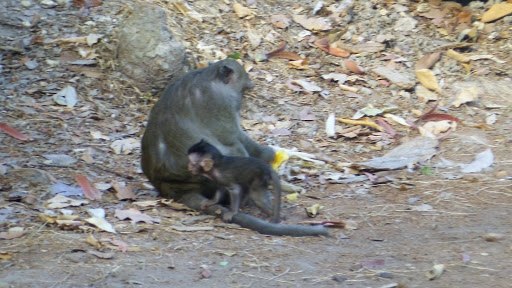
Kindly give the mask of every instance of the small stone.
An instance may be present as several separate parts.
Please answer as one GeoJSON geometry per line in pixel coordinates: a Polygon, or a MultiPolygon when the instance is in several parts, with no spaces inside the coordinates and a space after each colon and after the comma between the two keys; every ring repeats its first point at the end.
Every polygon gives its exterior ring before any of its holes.
{"type": "Polygon", "coordinates": [[[44,0],[40,1],[40,3],[43,8],[53,8],[57,6],[58,4],[55,2],[51,0],[44,0]]]}
{"type": "Polygon", "coordinates": [[[348,279],[344,276],[338,275],[336,275],[332,277],[332,279],[340,283],[342,283],[348,279]]]}
{"type": "Polygon", "coordinates": [[[483,236],[483,238],[488,242],[497,242],[503,239],[503,235],[496,233],[488,233],[483,236]]]}
{"type": "Polygon", "coordinates": [[[32,3],[29,1],[21,1],[21,5],[26,8],[31,6],[32,3]]]}

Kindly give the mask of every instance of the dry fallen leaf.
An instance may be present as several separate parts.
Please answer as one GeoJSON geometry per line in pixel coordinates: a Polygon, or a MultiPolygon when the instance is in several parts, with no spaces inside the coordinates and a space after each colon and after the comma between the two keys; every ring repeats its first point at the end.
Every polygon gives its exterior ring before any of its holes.
{"type": "Polygon", "coordinates": [[[324,38],[320,39],[316,39],[314,43],[317,47],[333,56],[342,57],[346,57],[351,56],[349,52],[345,50],[340,48],[334,47],[330,45],[327,38],[324,38]]]}
{"type": "Polygon", "coordinates": [[[270,19],[272,24],[276,27],[279,28],[284,29],[288,27],[290,23],[290,19],[284,15],[280,14],[276,15],[272,15],[270,19]]]}
{"type": "Polygon", "coordinates": [[[491,6],[491,8],[482,15],[482,17],[481,22],[485,23],[493,21],[508,15],[512,13],[512,3],[499,3],[491,6]]]}
{"type": "Polygon", "coordinates": [[[287,200],[292,201],[298,200],[297,199],[299,195],[298,193],[290,193],[292,194],[288,194],[285,196],[287,200]]]}
{"type": "Polygon", "coordinates": [[[113,239],[109,241],[119,249],[119,250],[124,253],[124,252],[128,251],[128,244],[125,242],[121,240],[113,240],[113,239]]]}
{"type": "Polygon", "coordinates": [[[127,139],[117,140],[112,143],[110,147],[113,149],[116,154],[122,154],[126,155],[132,153],[133,149],[136,149],[140,147],[140,140],[135,138],[125,138],[127,139]]]}
{"type": "Polygon", "coordinates": [[[55,209],[67,207],[72,206],[79,206],[90,203],[86,200],[79,200],[66,197],[59,194],[57,194],[57,195],[47,201],[47,204],[48,202],[47,208],[51,209],[55,209]]]}
{"type": "Polygon", "coordinates": [[[335,137],[336,135],[336,118],[334,115],[334,113],[329,113],[329,116],[325,122],[325,134],[327,134],[327,137],[335,137]]]}
{"type": "Polygon", "coordinates": [[[467,63],[470,62],[470,59],[466,56],[460,53],[459,53],[452,49],[450,49],[445,52],[445,54],[448,56],[453,58],[458,61],[463,63],[467,63]]]}
{"type": "Polygon", "coordinates": [[[126,185],[126,183],[125,182],[121,182],[113,181],[112,186],[116,192],[116,196],[119,200],[130,199],[135,199],[136,195],[134,194],[130,185],[126,185]]]}
{"type": "Polygon", "coordinates": [[[347,124],[352,125],[361,125],[370,127],[375,129],[379,131],[383,131],[383,128],[378,125],[374,122],[368,117],[365,117],[358,120],[349,119],[341,118],[336,118],[337,121],[347,124]]]}
{"type": "Polygon", "coordinates": [[[133,208],[131,208],[126,210],[116,209],[115,212],[115,217],[116,217],[121,220],[130,219],[132,220],[132,223],[143,222],[150,224],[155,223],[160,223],[160,219],[154,218],[146,214],[144,214],[138,210],[133,208]]]}
{"type": "Polygon", "coordinates": [[[26,233],[23,227],[11,227],[13,228],[9,228],[7,232],[0,232],[0,239],[8,240],[21,237],[22,236],[26,233]]]}
{"type": "Polygon", "coordinates": [[[12,258],[12,254],[8,252],[2,251],[0,251],[0,259],[3,260],[8,260],[12,258]]]}
{"type": "Polygon", "coordinates": [[[331,23],[328,18],[314,17],[309,17],[305,15],[293,15],[293,20],[305,28],[305,29],[315,31],[324,31],[332,29],[332,27],[331,23]]]}
{"type": "Polygon", "coordinates": [[[236,14],[239,18],[244,18],[248,16],[252,16],[254,13],[254,11],[238,3],[233,4],[233,8],[236,14]]]}
{"type": "Polygon", "coordinates": [[[478,99],[478,87],[474,86],[466,88],[465,88],[460,91],[452,104],[454,107],[458,107],[462,104],[475,101],[478,99]]]}
{"type": "Polygon", "coordinates": [[[100,192],[94,187],[93,186],[87,178],[86,176],[79,174],[75,177],[75,179],[83,189],[84,197],[91,200],[97,200],[101,199],[102,196],[100,192]]]}
{"type": "Polygon", "coordinates": [[[426,277],[430,280],[434,280],[440,278],[444,271],[445,267],[445,265],[441,264],[436,264],[438,265],[434,265],[432,269],[426,272],[426,277]]]}
{"type": "Polygon", "coordinates": [[[441,120],[443,121],[433,121],[425,123],[422,127],[424,130],[435,135],[437,135],[448,131],[449,130],[455,130],[457,126],[457,122],[453,121],[445,120],[441,120]]]}
{"type": "Polygon", "coordinates": [[[386,45],[382,43],[374,42],[371,41],[352,45],[353,44],[344,43],[344,42],[340,40],[333,43],[333,46],[339,49],[341,49],[345,51],[348,51],[348,53],[375,53],[383,50],[386,49],[386,45]]]}
{"type": "Polygon", "coordinates": [[[317,216],[322,208],[324,207],[317,203],[309,207],[307,207],[305,208],[307,215],[312,218],[317,216]]]}
{"type": "Polygon", "coordinates": [[[431,90],[433,90],[439,92],[440,90],[438,83],[433,71],[429,69],[419,69],[421,70],[416,70],[415,73],[420,83],[427,88],[431,90]]]}
{"type": "Polygon", "coordinates": [[[423,102],[421,103],[426,103],[430,101],[437,101],[438,99],[438,95],[437,93],[430,90],[421,85],[417,85],[415,88],[415,92],[418,99],[418,101],[423,102]]]}
{"type": "Polygon", "coordinates": [[[193,9],[186,1],[182,0],[180,1],[172,1],[172,2],[175,6],[182,14],[187,16],[199,22],[203,22],[203,15],[194,10],[193,9]]]}
{"type": "Polygon", "coordinates": [[[291,81],[292,83],[301,87],[305,90],[309,92],[317,92],[322,91],[322,88],[321,88],[314,83],[306,80],[302,80],[298,79],[300,80],[293,80],[291,81]]]}
{"type": "Polygon", "coordinates": [[[89,147],[85,149],[81,158],[81,160],[82,160],[88,164],[92,164],[94,161],[94,159],[92,157],[93,149],[90,147],[89,147]]]}
{"type": "Polygon", "coordinates": [[[23,140],[28,140],[29,137],[26,135],[20,132],[16,129],[4,123],[0,123],[0,130],[17,139],[20,140],[25,141],[23,140]]]}
{"type": "MultiPolygon", "coordinates": [[[[309,66],[307,64],[309,59],[307,58],[303,59],[301,59],[293,61],[288,62],[288,67],[294,69],[301,70],[305,70],[309,69],[309,66]]],[[[286,53],[285,51],[284,53],[286,53]]]]}
{"type": "Polygon", "coordinates": [[[86,239],[85,242],[93,246],[98,249],[102,248],[102,243],[95,238],[92,234],[89,234],[86,239]]]}
{"type": "Polygon", "coordinates": [[[440,58],[440,52],[434,52],[425,55],[417,61],[417,62],[415,66],[415,70],[425,69],[429,69],[436,63],[437,63],[440,58]]]}
{"type": "Polygon", "coordinates": [[[61,90],[53,96],[54,101],[60,105],[63,105],[69,107],[67,108],[72,108],[77,104],[78,100],[77,92],[76,91],[74,87],[70,86],[67,86],[61,90]]]}
{"type": "Polygon", "coordinates": [[[106,140],[110,140],[110,137],[104,135],[99,131],[90,131],[90,133],[93,139],[99,139],[106,140]]]}
{"type": "Polygon", "coordinates": [[[261,36],[256,30],[252,29],[248,29],[247,34],[248,39],[251,44],[251,46],[253,49],[257,47],[261,44],[262,38],[261,36]]]}
{"type": "Polygon", "coordinates": [[[117,233],[113,227],[105,218],[105,210],[101,208],[96,208],[98,209],[88,209],[89,214],[93,217],[84,220],[87,222],[105,231],[112,233],[117,233]]]}
{"type": "Polygon", "coordinates": [[[345,68],[348,70],[356,74],[362,74],[365,72],[364,68],[360,67],[354,60],[348,59],[346,59],[344,60],[345,68]]]}

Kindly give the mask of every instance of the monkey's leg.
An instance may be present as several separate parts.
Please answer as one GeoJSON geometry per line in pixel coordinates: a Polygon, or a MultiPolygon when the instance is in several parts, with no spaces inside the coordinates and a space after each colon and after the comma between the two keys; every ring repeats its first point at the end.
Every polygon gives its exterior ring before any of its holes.
{"type": "Polygon", "coordinates": [[[201,202],[201,210],[205,210],[207,207],[220,203],[222,197],[224,193],[226,193],[227,192],[223,189],[219,188],[218,190],[217,188],[215,195],[213,196],[215,197],[210,200],[205,200],[201,202]]]}
{"type": "MultiPolygon", "coordinates": [[[[312,226],[290,225],[270,223],[241,212],[232,216],[232,222],[241,226],[266,235],[289,236],[293,236],[297,237],[302,236],[329,236],[329,232],[324,226],[312,226]]],[[[201,207],[200,203],[207,199],[198,192],[192,192],[190,191],[182,196],[180,201],[191,208],[199,211],[201,207]]],[[[231,211],[226,208],[218,204],[214,204],[205,210],[207,214],[219,217],[219,216],[216,212],[221,210],[222,214],[231,211]]]]}
{"type": "Polygon", "coordinates": [[[223,213],[222,217],[224,221],[228,222],[232,222],[232,220],[233,216],[237,214],[239,211],[241,202],[242,202],[242,196],[243,191],[241,186],[234,183],[231,187],[227,188],[230,198],[230,211],[223,213]]]}

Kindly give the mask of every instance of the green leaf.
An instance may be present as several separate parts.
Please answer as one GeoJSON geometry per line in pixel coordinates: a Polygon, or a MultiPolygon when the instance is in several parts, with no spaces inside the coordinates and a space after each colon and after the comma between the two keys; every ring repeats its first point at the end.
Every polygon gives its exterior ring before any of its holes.
{"type": "Polygon", "coordinates": [[[238,52],[231,54],[226,57],[231,58],[236,60],[241,59],[241,54],[238,52]]]}
{"type": "Polygon", "coordinates": [[[431,175],[433,173],[431,167],[427,166],[424,166],[421,171],[422,174],[425,175],[431,175]]]}

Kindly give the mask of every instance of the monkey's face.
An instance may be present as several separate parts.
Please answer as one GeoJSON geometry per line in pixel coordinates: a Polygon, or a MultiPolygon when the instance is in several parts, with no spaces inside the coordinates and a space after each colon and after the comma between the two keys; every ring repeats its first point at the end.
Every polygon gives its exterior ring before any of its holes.
{"type": "Polygon", "coordinates": [[[202,173],[202,169],[200,164],[201,158],[200,160],[200,155],[196,153],[193,153],[188,155],[189,160],[188,167],[188,171],[192,173],[194,175],[199,175],[202,173]]]}
{"type": "Polygon", "coordinates": [[[202,175],[210,178],[210,174],[212,173],[213,164],[213,160],[210,155],[206,154],[194,153],[190,153],[188,156],[189,160],[188,169],[193,175],[202,175]]]}

